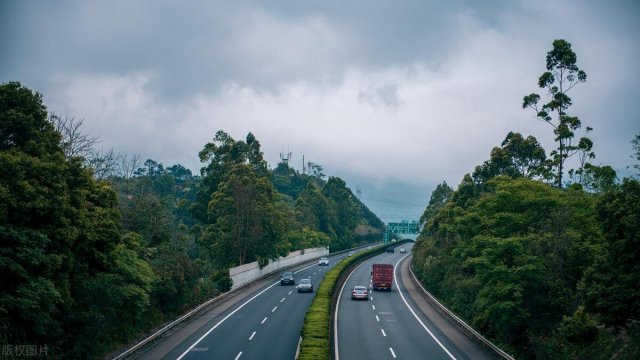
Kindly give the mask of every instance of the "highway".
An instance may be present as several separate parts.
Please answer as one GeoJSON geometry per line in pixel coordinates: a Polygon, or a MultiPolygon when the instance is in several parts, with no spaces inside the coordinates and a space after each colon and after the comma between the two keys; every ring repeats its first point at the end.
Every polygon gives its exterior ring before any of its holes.
{"type": "Polygon", "coordinates": [[[202,316],[176,336],[172,335],[162,343],[142,355],[142,359],[178,359],[182,360],[207,359],[228,359],[232,360],[259,359],[294,359],[295,357],[306,312],[325,273],[345,256],[330,257],[330,266],[319,266],[317,261],[295,270],[296,283],[303,278],[310,278],[314,285],[314,293],[297,293],[295,286],[280,286],[279,274],[270,277],[256,287],[243,291],[241,297],[232,300],[230,304],[219,306],[202,316]]]}
{"type": "Polygon", "coordinates": [[[335,360],[380,359],[466,359],[491,358],[485,351],[470,341],[447,322],[434,313],[427,317],[420,309],[424,304],[417,305],[423,299],[411,297],[400,275],[402,264],[405,268],[405,279],[407,262],[412,244],[398,245],[395,253],[384,253],[362,263],[350,275],[340,290],[337,310],[334,321],[334,356],[335,360]],[[371,288],[371,267],[373,263],[386,263],[394,265],[394,285],[392,291],[371,291],[369,300],[351,300],[350,288],[359,284],[371,288]],[[403,246],[408,253],[401,253],[397,250],[403,246]]]}
{"type": "MultiPolygon", "coordinates": [[[[421,297],[415,295],[419,290],[409,281],[405,284],[402,279],[409,279],[407,258],[413,245],[409,243],[398,246],[407,249],[407,253],[383,253],[365,261],[352,272],[341,289],[334,325],[335,360],[378,359],[487,359],[491,357],[443,318],[421,297]],[[391,292],[373,292],[369,300],[354,301],[350,299],[350,288],[356,285],[363,285],[369,288],[371,279],[370,273],[372,263],[388,263],[394,265],[394,285],[391,292]]],[[[295,359],[305,314],[325,273],[347,255],[331,256],[329,266],[320,266],[315,262],[293,269],[297,282],[303,278],[310,278],[314,285],[314,293],[297,293],[295,286],[280,286],[279,273],[257,282],[195,319],[141,355],[140,359],[228,359],[233,360],[256,359],[295,359]]]]}

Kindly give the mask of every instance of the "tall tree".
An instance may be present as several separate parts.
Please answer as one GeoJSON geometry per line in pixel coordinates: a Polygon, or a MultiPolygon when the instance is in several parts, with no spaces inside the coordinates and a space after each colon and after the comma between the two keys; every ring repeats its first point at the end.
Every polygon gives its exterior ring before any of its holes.
{"type": "Polygon", "coordinates": [[[66,158],[61,141],[62,137],[48,120],[41,96],[17,83],[0,84],[0,244],[0,271],[3,275],[0,281],[0,308],[6,310],[10,331],[0,342],[47,344],[62,358],[96,358],[116,343],[124,342],[141,328],[149,300],[148,293],[153,280],[147,263],[140,259],[134,245],[121,239],[117,198],[108,184],[94,180],[92,173],[78,157],[66,158]]]}
{"type": "Polygon", "coordinates": [[[547,90],[549,97],[548,102],[539,107],[540,95],[533,93],[524,97],[523,102],[523,108],[531,108],[536,112],[536,116],[553,127],[555,136],[555,140],[559,147],[550,154],[556,171],[556,187],[562,188],[564,167],[566,159],[584,149],[582,147],[589,145],[590,141],[580,140],[578,144],[574,144],[575,133],[582,125],[579,117],[567,115],[567,111],[572,104],[572,100],[567,94],[576,84],[586,82],[587,74],[576,65],[577,57],[569,42],[561,39],[553,41],[553,49],[547,53],[546,62],[547,71],[540,76],[538,83],[539,87],[547,90]]]}
{"type": "Polygon", "coordinates": [[[334,245],[336,249],[345,249],[352,246],[353,232],[357,223],[357,207],[354,201],[355,197],[352,193],[350,189],[346,187],[346,183],[341,179],[337,177],[330,177],[323,189],[323,194],[329,201],[330,206],[335,215],[335,221],[332,225],[332,228],[335,232],[336,236],[334,245]]]}
{"type": "Polygon", "coordinates": [[[208,226],[205,235],[205,242],[210,248],[216,260],[223,266],[234,266],[257,260],[275,259],[280,255],[285,255],[289,251],[283,247],[286,229],[284,220],[275,205],[275,190],[266,177],[258,177],[252,170],[251,166],[247,164],[238,164],[232,168],[227,178],[220,185],[218,190],[213,195],[209,206],[210,218],[217,220],[208,226]]]}
{"type": "Polygon", "coordinates": [[[247,141],[250,145],[242,141],[237,141],[224,131],[218,131],[215,135],[212,142],[207,143],[199,154],[200,162],[207,164],[201,170],[202,182],[198,190],[197,197],[197,202],[193,205],[191,210],[196,218],[205,224],[216,219],[209,219],[207,209],[212,194],[216,192],[220,183],[224,180],[234,166],[238,164],[251,164],[252,170],[259,176],[266,176],[266,163],[264,162],[259,142],[250,132],[247,136],[247,141]]]}
{"type": "Polygon", "coordinates": [[[640,314],[640,251],[640,182],[634,179],[625,178],[620,186],[611,189],[603,194],[599,199],[597,206],[600,220],[608,248],[608,256],[599,258],[597,263],[586,276],[584,289],[589,309],[599,312],[607,324],[623,325],[630,319],[638,319],[640,314]]]}
{"type": "Polygon", "coordinates": [[[441,183],[443,184],[438,184],[436,188],[432,192],[429,202],[424,212],[420,218],[420,222],[423,227],[436,213],[440,209],[445,205],[448,200],[452,197],[453,193],[453,189],[445,182],[441,183]]]}
{"type": "Polygon", "coordinates": [[[531,136],[525,138],[519,133],[509,132],[500,147],[494,147],[491,152],[490,159],[476,167],[472,176],[476,183],[481,184],[494,177],[500,175],[505,175],[514,178],[525,177],[530,178],[545,177],[547,170],[547,165],[545,152],[535,137],[531,136]]]}
{"type": "Polygon", "coordinates": [[[631,166],[640,172],[640,134],[635,136],[635,137],[631,142],[634,151],[631,157],[637,162],[631,166]]]}

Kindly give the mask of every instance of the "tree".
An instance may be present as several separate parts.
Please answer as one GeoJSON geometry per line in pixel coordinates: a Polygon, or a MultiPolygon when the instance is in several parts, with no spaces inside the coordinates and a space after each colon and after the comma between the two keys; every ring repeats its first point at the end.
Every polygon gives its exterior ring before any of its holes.
{"type": "Polygon", "coordinates": [[[453,195],[453,189],[445,182],[441,183],[433,191],[430,198],[429,202],[424,212],[420,218],[420,224],[423,226],[440,210],[453,195]]]}
{"type": "Polygon", "coordinates": [[[126,181],[133,177],[136,171],[140,167],[141,155],[135,154],[130,157],[126,154],[122,155],[122,154],[118,156],[119,161],[118,172],[118,176],[126,181]]]}
{"type": "Polygon", "coordinates": [[[640,319],[640,281],[638,276],[640,270],[640,182],[634,179],[625,178],[620,186],[611,189],[603,194],[599,199],[597,206],[599,217],[606,241],[608,250],[607,255],[599,258],[597,264],[591,268],[584,281],[584,291],[586,295],[588,309],[600,314],[607,324],[618,325],[624,325],[628,319],[640,319]]]}
{"type": "Polygon", "coordinates": [[[546,177],[547,169],[546,155],[544,150],[535,137],[529,135],[526,139],[519,133],[509,132],[500,147],[494,147],[490,155],[490,159],[482,164],[476,167],[472,175],[474,181],[478,184],[482,184],[494,177],[500,175],[505,175],[514,178],[525,177],[527,178],[546,177]]]}
{"type": "Polygon", "coordinates": [[[333,215],[335,214],[330,207],[329,201],[314,182],[309,182],[304,190],[300,194],[296,200],[295,207],[295,212],[297,221],[304,226],[309,227],[310,229],[322,232],[334,239],[335,233],[333,229],[333,224],[337,221],[333,215]]]}
{"type": "Polygon", "coordinates": [[[308,161],[310,162],[307,162],[307,168],[309,172],[310,176],[314,177],[320,180],[322,180],[326,176],[323,172],[324,169],[322,165],[312,162],[308,161]]]}
{"type": "Polygon", "coordinates": [[[330,227],[335,231],[335,242],[332,244],[335,249],[345,249],[352,246],[353,232],[357,224],[357,218],[358,210],[355,204],[355,198],[350,189],[346,187],[346,183],[341,179],[337,177],[330,177],[323,189],[323,194],[327,199],[330,205],[331,218],[333,222],[330,227]]]}
{"type": "Polygon", "coordinates": [[[611,189],[616,185],[617,179],[616,171],[611,167],[607,165],[601,166],[596,166],[586,162],[581,175],[581,183],[585,189],[593,192],[600,193],[611,189]]]}
{"type": "Polygon", "coordinates": [[[98,180],[103,180],[116,175],[118,171],[119,156],[114,152],[113,148],[108,150],[100,149],[93,149],[85,160],[87,166],[93,170],[94,177],[98,180]]]}
{"type": "Polygon", "coordinates": [[[219,185],[219,189],[213,194],[209,207],[210,218],[216,221],[208,226],[204,236],[205,243],[209,246],[215,259],[223,266],[234,266],[257,260],[275,259],[279,256],[288,254],[288,249],[284,248],[286,228],[284,220],[275,205],[275,192],[272,185],[266,177],[257,177],[250,164],[238,164],[233,167],[225,180],[219,185]]]}
{"type": "Polygon", "coordinates": [[[148,318],[149,292],[153,277],[146,262],[140,258],[135,243],[124,241],[120,232],[120,216],[116,194],[107,183],[95,180],[81,158],[65,156],[63,138],[48,119],[41,95],[30,90],[17,83],[0,84],[0,243],[0,271],[3,275],[0,280],[0,306],[5,312],[10,331],[0,339],[1,343],[45,343],[61,358],[99,358],[116,343],[123,343],[143,328],[148,318]]]}
{"type": "Polygon", "coordinates": [[[62,135],[62,142],[61,144],[66,156],[69,158],[74,157],[80,157],[88,159],[92,152],[96,144],[100,142],[99,138],[85,134],[80,130],[85,120],[81,119],[62,117],[52,113],[49,117],[49,121],[53,123],[55,130],[62,135]]]}
{"type": "Polygon", "coordinates": [[[631,157],[637,162],[631,166],[636,169],[638,171],[640,171],[640,134],[635,136],[635,137],[631,142],[634,152],[632,156],[631,157]]]}
{"type": "MultiPolygon", "coordinates": [[[[547,71],[540,76],[538,83],[539,87],[547,90],[550,98],[548,102],[538,107],[540,95],[533,93],[524,97],[523,102],[523,108],[531,108],[536,112],[536,116],[553,127],[555,136],[555,140],[559,147],[550,154],[556,171],[556,186],[562,189],[564,166],[566,159],[582,150],[588,152],[585,146],[589,145],[590,141],[585,141],[586,137],[581,138],[577,145],[573,144],[575,133],[582,125],[578,117],[568,115],[567,111],[572,104],[572,100],[567,94],[576,84],[586,82],[587,74],[576,65],[577,57],[571,48],[571,44],[564,40],[554,40],[553,49],[547,53],[546,62],[547,71]]],[[[587,131],[592,129],[587,127],[587,131]]]]}
{"type": "Polygon", "coordinates": [[[250,132],[247,136],[250,145],[242,141],[236,141],[228,134],[223,131],[218,131],[215,135],[212,142],[206,144],[199,154],[200,161],[207,164],[201,170],[202,181],[198,190],[196,203],[192,206],[191,211],[197,219],[204,223],[215,222],[215,219],[208,219],[209,214],[207,210],[212,194],[216,192],[220,183],[224,180],[234,166],[240,164],[251,164],[252,170],[260,176],[265,176],[266,164],[262,158],[259,143],[250,132]]]}

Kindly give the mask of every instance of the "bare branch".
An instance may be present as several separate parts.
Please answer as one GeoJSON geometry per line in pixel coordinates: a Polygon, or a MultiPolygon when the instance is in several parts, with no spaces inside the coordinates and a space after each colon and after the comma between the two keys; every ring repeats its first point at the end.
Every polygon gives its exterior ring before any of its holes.
{"type": "Polygon", "coordinates": [[[106,151],[103,149],[93,151],[87,161],[88,166],[92,169],[94,173],[94,177],[98,180],[103,180],[107,178],[115,175],[118,169],[118,155],[114,152],[113,148],[106,151]]]}
{"type": "Polygon", "coordinates": [[[141,157],[139,154],[135,154],[130,157],[126,155],[120,155],[119,158],[118,175],[125,180],[130,179],[134,174],[137,169],[142,165],[141,161],[141,157]]]}
{"type": "Polygon", "coordinates": [[[67,158],[80,157],[87,159],[92,154],[94,146],[100,142],[99,138],[82,133],[81,128],[85,119],[81,119],[62,117],[52,113],[49,118],[49,121],[53,124],[55,128],[62,136],[62,141],[61,145],[67,158]]]}

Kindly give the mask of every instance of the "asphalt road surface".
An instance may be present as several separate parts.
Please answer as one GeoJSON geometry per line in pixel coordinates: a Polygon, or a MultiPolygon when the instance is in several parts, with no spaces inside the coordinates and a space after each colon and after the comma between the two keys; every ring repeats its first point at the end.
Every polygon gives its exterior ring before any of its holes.
{"type": "Polygon", "coordinates": [[[142,359],[229,359],[233,360],[258,359],[294,359],[295,357],[306,312],[326,271],[347,255],[330,257],[330,266],[319,266],[317,262],[292,270],[295,274],[296,285],[301,278],[310,278],[314,286],[314,293],[297,293],[295,286],[280,286],[279,274],[268,277],[214,308],[175,333],[142,355],[142,359]]]}
{"type": "Polygon", "coordinates": [[[407,258],[410,254],[411,244],[398,245],[395,253],[384,253],[364,262],[353,271],[341,289],[334,325],[335,360],[400,359],[474,359],[491,358],[484,350],[472,342],[434,311],[427,309],[428,317],[423,310],[426,302],[419,296],[409,296],[417,291],[408,280],[407,258]],[[394,284],[391,291],[371,291],[369,300],[352,300],[350,290],[353,286],[360,285],[371,288],[371,271],[373,263],[385,263],[394,265],[394,284]],[[408,253],[400,253],[398,248],[405,248],[408,253]],[[406,271],[401,277],[403,265],[406,271]],[[402,279],[407,280],[407,287],[402,279]]]}

